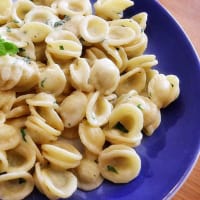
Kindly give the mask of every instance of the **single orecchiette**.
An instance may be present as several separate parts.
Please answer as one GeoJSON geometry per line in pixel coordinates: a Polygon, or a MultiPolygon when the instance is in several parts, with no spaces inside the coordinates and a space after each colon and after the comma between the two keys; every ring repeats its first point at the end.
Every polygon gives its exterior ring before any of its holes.
{"type": "Polygon", "coordinates": [[[103,96],[101,95],[99,91],[96,92],[90,95],[88,103],[86,109],[86,117],[88,121],[91,125],[96,127],[101,126],[107,123],[108,121],[109,116],[111,113],[113,107],[111,103],[103,96]]]}
{"type": "Polygon", "coordinates": [[[126,93],[133,89],[137,91],[139,93],[145,88],[146,82],[146,74],[144,69],[142,68],[135,68],[131,70],[122,75],[121,75],[119,84],[116,90],[116,93],[119,95],[126,93]]]}
{"type": "Polygon", "coordinates": [[[179,79],[174,75],[168,75],[166,76],[162,74],[157,74],[149,81],[148,88],[148,93],[149,97],[158,107],[159,108],[164,108],[172,102],[178,97],[180,92],[179,83],[179,79]]]}
{"type": "Polygon", "coordinates": [[[101,177],[99,168],[97,163],[93,161],[86,159],[82,159],[79,166],[74,170],[76,175],[78,179],[78,188],[83,190],[86,191],[94,190],[95,189],[101,185],[103,181],[103,178],[101,177]]]}
{"type": "Polygon", "coordinates": [[[20,142],[20,138],[21,139],[19,134],[16,128],[10,125],[4,124],[0,124],[0,150],[7,150],[15,148],[20,142]]]}
{"type": "Polygon", "coordinates": [[[80,163],[81,158],[82,160],[82,156],[80,153],[73,145],[69,144],[66,140],[62,139],[58,140],[49,144],[43,144],[41,148],[42,148],[42,153],[43,155],[50,163],[59,168],[66,169],[73,168],[77,167],[80,163]]]}
{"type": "Polygon", "coordinates": [[[0,176],[0,188],[1,188],[0,192],[0,196],[2,200],[11,200],[9,199],[16,200],[20,200],[25,198],[26,197],[33,191],[34,187],[34,182],[32,177],[31,174],[30,174],[26,172],[23,171],[19,172],[12,172],[1,175],[0,176]]]}
{"type": "Polygon", "coordinates": [[[0,1],[0,25],[5,24],[8,20],[9,19],[12,8],[12,4],[13,4],[12,0],[3,0],[5,1],[0,1]]]}
{"type": "Polygon", "coordinates": [[[14,57],[7,55],[1,57],[0,66],[0,88],[1,90],[5,90],[14,89],[15,91],[22,92],[30,89],[38,83],[39,77],[39,72],[37,64],[33,61],[20,57],[14,57]]]}
{"type": "Polygon", "coordinates": [[[132,180],[137,177],[140,171],[141,167],[141,161],[139,156],[134,149],[131,148],[125,145],[111,145],[105,149],[100,153],[98,161],[101,174],[104,178],[110,180],[111,182],[118,183],[126,183],[132,180]]]}
{"type": "Polygon", "coordinates": [[[90,84],[89,83],[90,71],[91,73],[90,67],[85,58],[78,58],[69,66],[70,74],[70,79],[72,86],[78,90],[84,91],[87,92],[91,92],[93,90],[93,86],[90,84]]]}
{"type": "Polygon", "coordinates": [[[82,1],[76,0],[57,0],[53,2],[51,6],[52,8],[56,9],[57,13],[60,15],[72,16],[79,15],[88,15],[92,13],[92,8],[91,4],[89,0],[80,0],[82,1]]]}
{"type": "Polygon", "coordinates": [[[36,153],[34,149],[26,142],[22,140],[18,146],[13,149],[8,150],[6,151],[8,162],[8,167],[7,171],[10,172],[28,171],[34,166],[36,159],[36,153]]]}
{"type": "Polygon", "coordinates": [[[87,97],[84,93],[79,91],[75,91],[70,95],[66,97],[60,105],[59,110],[60,115],[63,120],[64,126],[68,128],[75,126],[84,118],[88,101],[87,97]]]}
{"type": "Polygon", "coordinates": [[[143,115],[140,109],[136,106],[130,103],[123,103],[121,104],[116,106],[113,110],[109,118],[109,121],[108,126],[103,129],[106,136],[106,140],[110,142],[112,144],[124,144],[132,147],[137,146],[141,143],[142,137],[143,137],[141,132],[143,127],[143,115]]]}
{"type": "Polygon", "coordinates": [[[85,17],[81,20],[79,28],[80,30],[80,34],[83,39],[88,42],[93,43],[97,43],[102,41],[106,38],[109,31],[109,29],[108,22],[99,17],[93,15],[89,15],[85,17]]]}
{"type": "Polygon", "coordinates": [[[133,1],[129,0],[97,0],[94,4],[94,6],[96,14],[97,15],[105,19],[118,19],[122,17],[123,15],[123,11],[127,8],[133,5],[134,4],[133,1]]]}
{"type": "Polygon", "coordinates": [[[99,91],[103,94],[108,95],[115,91],[119,83],[120,78],[120,74],[119,70],[115,64],[109,59],[108,58],[104,58],[95,61],[93,66],[92,66],[90,79],[90,83],[99,91]]]}
{"type": "Polygon", "coordinates": [[[95,154],[99,154],[101,151],[105,142],[105,137],[104,133],[100,127],[95,127],[91,126],[86,120],[79,124],[79,134],[81,142],[82,142],[87,149],[91,152],[95,154]]]}
{"type": "Polygon", "coordinates": [[[49,51],[53,56],[62,60],[69,59],[76,57],[80,57],[80,56],[82,52],[82,46],[78,38],[72,32],[65,30],[57,30],[59,31],[54,31],[49,34],[46,38],[45,40],[47,44],[47,51],[49,51]]]}

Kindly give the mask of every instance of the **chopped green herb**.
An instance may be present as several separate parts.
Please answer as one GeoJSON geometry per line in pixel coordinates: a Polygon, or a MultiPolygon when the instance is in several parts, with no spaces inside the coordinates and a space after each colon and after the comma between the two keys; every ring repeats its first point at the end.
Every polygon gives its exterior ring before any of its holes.
{"type": "Polygon", "coordinates": [[[11,32],[11,28],[8,26],[6,26],[6,30],[8,33],[11,32]]]}
{"type": "Polygon", "coordinates": [[[15,19],[12,21],[15,23],[19,23],[19,21],[15,19]]]}
{"type": "Polygon", "coordinates": [[[18,181],[19,184],[22,184],[26,182],[27,181],[23,178],[19,178],[18,181]]]}
{"type": "Polygon", "coordinates": [[[137,107],[141,110],[143,110],[143,108],[141,104],[138,104],[137,107]]]}
{"type": "Polygon", "coordinates": [[[172,83],[170,83],[172,88],[174,87],[174,84],[172,83]]]}
{"type": "Polygon", "coordinates": [[[53,27],[55,27],[55,28],[63,25],[65,22],[70,20],[71,19],[70,16],[65,15],[63,19],[64,20],[60,20],[54,23],[53,27]]]}
{"type": "Polygon", "coordinates": [[[3,56],[7,54],[12,55],[16,54],[16,52],[17,54],[19,50],[18,48],[15,44],[4,40],[5,39],[0,38],[0,56],[3,56]]]}
{"type": "Polygon", "coordinates": [[[60,45],[59,48],[60,50],[64,50],[64,46],[62,45],[60,45]]]}
{"type": "Polygon", "coordinates": [[[123,127],[125,126],[121,123],[119,121],[114,127],[114,129],[117,129],[124,133],[128,133],[129,131],[125,128],[127,127],[123,127]]]}
{"type": "Polygon", "coordinates": [[[144,31],[143,27],[142,29],[141,27],[141,33],[145,32],[144,31]]]}
{"type": "Polygon", "coordinates": [[[114,173],[118,174],[118,172],[113,166],[109,165],[107,165],[107,170],[114,173]]]}
{"type": "Polygon", "coordinates": [[[40,86],[43,88],[44,88],[44,84],[47,79],[48,78],[44,78],[41,82],[40,86]]]}
{"type": "Polygon", "coordinates": [[[26,133],[24,128],[21,128],[20,132],[21,132],[22,137],[25,142],[27,142],[26,137],[26,133]]]}

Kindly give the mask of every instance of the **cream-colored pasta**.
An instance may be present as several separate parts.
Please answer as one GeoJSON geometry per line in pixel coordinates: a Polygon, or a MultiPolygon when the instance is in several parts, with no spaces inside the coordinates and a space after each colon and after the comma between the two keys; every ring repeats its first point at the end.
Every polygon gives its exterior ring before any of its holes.
{"type": "Polygon", "coordinates": [[[91,92],[93,90],[93,86],[90,84],[89,83],[90,74],[91,72],[90,67],[85,58],[77,58],[69,67],[70,74],[70,78],[72,86],[78,90],[80,90],[86,92],[91,92]]]}
{"type": "Polygon", "coordinates": [[[5,124],[0,124],[0,139],[1,137],[0,144],[0,150],[7,150],[15,148],[20,142],[20,138],[21,139],[19,134],[17,130],[17,129],[12,126],[5,124]]]}
{"type": "Polygon", "coordinates": [[[0,110],[4,112],[5,113],[6,113],[11,110],[12,107],[15,101],[16,97],[16,93],[13,91],[0,91],[0,110]]]}
{"type": "Polygon", "coordinates": [[[125,145],[111,145],[103,150],[100,154],[98,161],[101,174],[104,178],[110,180],[111,182],[118,183],[126,183],[132,180],[137,177],[141,169],[141,161],[139,156],[135,150],[125,145]]]}
{"type": "Polygon", "coordinates": [[[103,96],[101,95],[99,91],[96,92],[90,95],[86,110],[86,117],[88,121],[91,125],[96,127],[104,125],[108,122],[109,114],[110,116],[113,107],[111,103],[103,96]]]}
{"type": "Polygon", "coordinates": [[[72,174],[74,173],[64,170],[56,170],[55,168],[45,167],[41,168],[39,164],[37,162],[35,172],[34,179],[39,190],[43,193],[50,199],[68,198],[69,197],[74,193],[77,188],[77,178],[72,174]]]}
{"type": "Polygon", "coordinates": [[[139,68],[135,68],[131,70],[122,75],[121,75],[119,84],[116,90],[116,93],[119,95],[126,93],[133,89],[137,91],[139,93],[145,88],[146,82],[146,74],[144,70],[145,69],[139,68]]]}
{"type": "Polygon", "coordinates": [[[136,106],[132,104],[128,103],[124,103],[115,107],[112,112],[109,118],[109,122],[107,127],[104,128],[104,132],[106,136],[106,140],[113,144],[124,144],[133,147],[138,146],[141,142],[143,136],[141,132],[143,127],[143,115],[140,109],[136,106]]]}
{"type": "Polygon", "coordinates": [[[96,14],[97,15],[105,19],[118,19],[122,17],[123,15],[123,11],[127,8],[133,5],[134,4],[133,1],[129,0],[97,0],[94,4],[94,6],[96,14]]]}
{"type": "Polygon", "coordinates": [[[80,34],[83,39],[90,43],[97,43],[103,41],[107,37],[109,30],[108,22],[99,17],[93,15],[89,15],[85,17],[81,20],[79,28],[80,30],[80,34]]]}
{"type": "Polygon", "coordinates": [[[14,3],[11,16],[14,22],[15,22],[17,26],[21,27],[24,23],[24,19],[26,14],[35,7],[34,3],[28,0],[18,0],[18,1],[14,3]]]}
{"type": "Polygon", "coordinates": [[[92,9],[91,4],[89,0],[80,0],[82,1],[76,0],[57,0],[53,2],[51,6],[52,8],[56,9],[59,15],[65,15],[69,16],[80,15],[88,15],[92,13],[92,9]]]}
{"type": "Polygon", "coordinates": [[[139,13],[134,15],[132,18],[139,24],[143,31],[146,29],[148,14],[145,12],[141,12],[139,13]]]}
{"type": "Polygon", "coordinates": [[[4,124],[6,120],[6,114],[4,112],[0,111],[0,124],[4,124]]]}
{"type": "Polygon", "coordinates": [[[162,74],[157,74],[149,81],[148,88],[148,94],[151,99],[158,107],[159,108],[164,108],[168,105],[178,97],[180,92],[179,83],[179,79],[174,75],[168,75],[166,76],[162,74]]]}
{"type": "Polygon", "coordinates": [[[8,167],[8,162],[7,158],[6,153],[5,151],[0,150],[0,173],[3,173],[7,171],[8,167]]]}
{"type": "Polygon", "coordinates": [[[42,148],[42,153],[45,158],[52,164],[59,168],[66,169],[73,168],[77,167],[80,163],[81,158],[82,160],[82,156],[80,153],[73,145],[69,144],[66,140],[62,139],[61,139],[49,144],[43,144],[41,148],[42,148]]]}
{"type": "Polygon", "coordinates": [[[103,94],[108,95],[115,91],[119,83],[120,78],[120,74],[118,69],[116,65],[109,59],[108,58],[104,58],[102,59],[96,60],[91,70],[90,82],[95,88],[103,94]]]}
{"type": "Polygon", "coordinates": [[[5,1],[0,1],[0,25],[5,24],[8,20],[9,19],[12,8],[12,0],[3,0],[5,1]]]}
{"type": "Polygon", "coordinates": [[[66,30],[61,30],[57,31],[54,31],[49,34],[46,38],[45,40],[47,44],[47,51],[48,51],[55,57],[62,60],[65,59],[70,59],[76,57],[80,57],[80,56],[82,52],[82,46],[78,38],[73,33],[66,30]]]}
{"type": "Polygon", "coordinates": [[[12,172],[1,175],[0,176],[0,188],[1,188],[0,192],[0,196],[2,200],[11,200],[9,199],[15,200],[19,200],[23,199],[29,195],[33,191],[34,187],[34,182],[32,177],[31,174],[23,171],[19,172],[12,172]]]}
{"type": "Polygon", "coordinates": [[[65,98],[61,104],[59,108],[59,112],[63,120],[64,124],[65,127],[69,128],[75,126],[84,118],[88,101],[87,97],[84,93],[79,91],[75,91],[70,95],[65,98]]]}
{"type": "Polygon", "coordinates": [[[79,166],[74,170],[76,175],[78,179],[78,188],[83,190],[86,191],[90,191],[95,189],[101,185],[103,181],[103,178],[101,177],[99,168],[97,163],[93,161],[86,159],[82,159],[79,166]]]}
{"type": "Polygon", "coordinates": [[[80,139],[84,146],[91,152],[95,154],[99,154],[102,151],[104,143],[105,143],[105,136],[101,128],[99,127],[94,127],[90,125],[87,121],[83,121],[83,122],[79,124],[79,133],[80,139]]]}
{"type": "Polygon", "coordinates": [[[7,171],[10,172],[28,171],[34,166],[36,159],[36,153],[28,143],[24,141],[21,141],[20,144],[13,149],[8,150],[6,151],[8,162],[8,167],[7,171]]]}

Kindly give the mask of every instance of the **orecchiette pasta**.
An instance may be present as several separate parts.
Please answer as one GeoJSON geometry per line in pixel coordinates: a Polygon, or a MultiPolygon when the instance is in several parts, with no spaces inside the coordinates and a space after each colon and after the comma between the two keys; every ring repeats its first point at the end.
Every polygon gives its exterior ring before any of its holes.
{"type": "Polygon", "coordinates": [[[123,13],[126,9],[134,4],[132,0],[97,0],[92,8],[90,0],[13,0],[0,0],[0,7],[0,200],[20,200],[26,198],[33,190],[34,186],[49,199],[69,198],[78,188],[84,191],[89,191],[98,188],[105,178],[114,183],[128,183],[139,175],[142,165],[140,157],[134,148],[141,144],[144,132],[148,137],[155,133],[161,122],[161,108],[165,108],[180,95],[179,78],[175,75],[165,75],[154,69],[158,62],[156,56],[145,52],[148,44],[148,38],[145,32],[148,16],[146,12],[137,13],[129,18],[123,18],[123,13]]]}

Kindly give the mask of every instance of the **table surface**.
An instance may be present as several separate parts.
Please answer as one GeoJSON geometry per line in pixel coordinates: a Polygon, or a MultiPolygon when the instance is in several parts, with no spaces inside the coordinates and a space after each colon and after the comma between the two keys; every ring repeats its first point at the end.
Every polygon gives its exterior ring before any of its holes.
{"type": "MultiPolygon", "coordinates": [[[[194,46],[197,51],[197,52],[200,57],[200,36],[199,32],[200,28],[200,11],[199,13],[200,5],[200,0],[183,0],[179,1],[173,0],[159,0],[160,3],[169,11],[182,27],[185,31],[187,35],[188,35],[194,46]]],[[[200,159],[199,157],[196,164],[191,173],[185,182],[172,199],[175,200],[200,200],[200,159]]]]}

